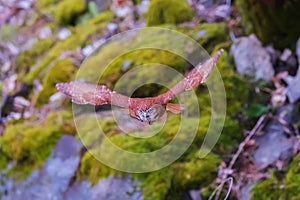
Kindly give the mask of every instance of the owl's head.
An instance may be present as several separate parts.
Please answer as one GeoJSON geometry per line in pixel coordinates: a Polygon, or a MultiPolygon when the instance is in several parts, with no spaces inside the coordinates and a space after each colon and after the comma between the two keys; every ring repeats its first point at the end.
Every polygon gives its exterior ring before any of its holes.
{"type": "Polygon", "coordinates": [[[154,105],[148,109],[147,110],[143,110],[139,109],[138,112],[138,116],[140,120],[140,121],[145,122],[149,122],[147,123],[151,124],[151,122],[158,120],[162,115],[163,117],[164,111],[165,113],[165,109],[162,105],[156,104],[154,105]]]}

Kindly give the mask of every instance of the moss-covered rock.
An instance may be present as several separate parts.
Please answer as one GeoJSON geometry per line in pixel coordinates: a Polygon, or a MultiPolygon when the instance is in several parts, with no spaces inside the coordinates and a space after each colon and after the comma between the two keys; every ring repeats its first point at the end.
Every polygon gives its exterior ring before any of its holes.
{"type": "Polygon", "coordinates": [[[52,39],[48,38],[46,39],[42,39],[36,42],[35,43],[31,48],[32,49],[21,52],[17,57],[16,62],[16,68],[19,73],[19,77],[23,77],[38,60],[40,58],[53,46],[54,42],[52,39]]]}
{"type": "Polygon", "coordinates": [[[188,4],[186,0],[152,0],[150,4],[148,13],[147,14],[147,26],[152,26],[169,23],[174,24],[182,23],[183,22],[190,21],[192,18],[194,14],[191,8],[188,4]]]}
{"type": "Polygon", "coordinates": [[[298,153],[298,155],[294,157],[293,162],[291,163],[288,171],[283,179],[278,176],[276,176],[276,172],[274,172],[271,178],[267,179],[256,184],[254,186],[252,189],[252,199],[256,200],[261,199],[273,200],[282,199],[288,199],[295,200],[300,198],[299,190],[300,188],[300,170],[299,166],[300,162],[300,156],[298,153]]]}
{"type": "MultiPolygon", "coordinates": [[[[218,166],[221,161],[219,156],[211,154],[201,160],[199,157],[199,148],[200,148],[206,133],[207,127],[204,127],[209,124],[209,118],[206,124],[200,123],[198,132],[196,138],[191,146],[184,154],[181,158],[169,166],[160,170],[151,173],[135,174],[134,177],[138,180],[142,182],[141,187],[144,195],[144,199],[164,199],[172,193],[179,197],[186,191],[204,186],[210,183],[217,175],[218,166]]],[[[103,131],[109,127],[107,136],[113,144],[126,151],[140,153],[152,152],[161,148],[168,144],[178,133],[180,126],[180,130],[191,130],[190,126],[194,123],[192,118],[187,120],[181,127],[180,124],[180,117],[175,115],[169,118],[163,129],[153,136],[149,138],[137,138],[124,134],[114,134],[119,131],[114,128],[118,125],[110,123],[110,120],[102,119],[100,125],[103,131]]],[[[108,167],[101,163],[89,153],[86,153],[82,160],[80,172],[82,178],[86,177],[94,184],[96,184],[100,178],[108,177],[110,175],[125,174],[108,167]]],[[[92,136],[88,133],[94,131],[87,127],[85,132],[83,129],[84,136],[80,138],[86,141],[90,141],[88,146],[97,148],[97,145],[93,145],[92,142],[97,143],[98,145],[99,139],[92,136]]],[[[236,135],[238,135],[232,126],[227,123],[226,134],[232,131],[236,135]]],[[[108,152],[110,152],[110,144],[103,143],[104,147],[103,148],[108,152]]],[[[186,134],[181,134],[180,139],[185,140],[186,134]]],[[[175,151],[181,151],[181,147],[177,145],[175,151]]],[[[237,122],[233,127],[238,127],[237,122]]],[[[228,143],[223,145],[230,145],[229,141],[228,143]]],[[[220,144],[218,149],[222,149],[220,144]]],[[[142,134],[147,134],[147,131],[142,134]]],[[[95,149],[94,156],[97,150],[95,149]]]]}
{"type": "MultiPolygon", "coordinates": [[[[94,82],[98,81],[99,84],[105,84],[112,89],[115,85],[115,84],[123,74],[134,68],[142,65],[146,68],[152,64],[160,64],[169,66],[182,73],[186,72],[190,64],[183,58],[168,51],[160,50],[166,47],[176,49],[187,49],[185,41],[179,41],[175,44],[168,43],[170,40],[168,34],[157,34],[157,31],[150,31],[143,31],[143,35],[140,33],[133,34],[128,37],[124,37],[124,41],[120,40],[115,41],[111,41],[104,45],[83,63],[80,74],[78,78],[84,79],[88,82],[94,82]],[[157,48],[144,48],[148,46],[157,46],[157,48]],[[145,40],[141,40],[141,37],[148,38],[145,40]],[[132,52],[127,48],[134,49],[132,52]],[[131,47],[127,47],[129,43],[131,47]]],[[[159,71],[154,71],[140,70],[138,74],[137,74],[127,82],[122,84],[129,88],[133,85],[135,85],[141,80],[148,81],[159,80],[164,74],[159,71]]],[[[157,94],[162,87],[152,86],[145,86],[140,93],[134,94],[137,96],[150,96],[157,94]]]]}
{"type": "Polygon", "coordinates": [[[236,5],[242,16],[242,19],[247,32],[248,33],[255,33],[261,41],[265,44],[273,43],[275,47],[283,49],[288,47],[294,49],[300,32],[300,28],[297,24],[300,17],[300,13],[298,8],[300,7],[300,1],[289,1],[287,0],[278,2],[269,0],[262,1],[258,0],[236,0],[236,5]]]}
{"type": "MultiPolygon", "coordinates": [[[[147,68],[147,64],[154,63],[159,63],[159,65],[165,65],[173,68],[179,72],[183,73],[189,64],[188,64],[186,60],[179,56],[166,51],[159,50],[153,49],[143,49],[134,51],[119,57],[110,64],[104,72],[99,83],[106,84],[111,87],[117,82],[124,72],[128,71],[134,67],[144,65],[143,67],[147,68]],[[127,64],[125,63],[130,63],[129,67],[125,71],[123,66],[127,64]]],[[[134,74],[133,73],[133,77],[126,82],[126,88],[131,88],[135,86],[141,80],[145,81],[145,82],[154,80],[163,80],[165,74],[158,71],[153,71],[141,70],[134,74]],[[151,76],[148,75],[151,74],[151,76]]],[[[138,97],[153,96],[159,94],[159,91],[164,88],[158,85],[145,85],[134,93],[134,97],[138,97]]]]}
{"type": "Polygon", "coordinates": [[[38,0],[37,3],[37,7],[40,9],[42,9],[54,4],[58,2],[57,0],[38,0]]]}
{"type": "Polygon", "coordinates": [[[77,68],[74,65],[70,60],[71,59],[64,59],[59,61],[47,72],[47,73],[43,80],[43,88],[40,92],[37,99],[37,105],[42,105],[48,102],[51,95],[57,92],[57,90],[55,86],[57,83],[63,82],[67,82],[71,81],[75,72],[77,68]]]}
{"type": "Polygon", "coordinates": [[[85,2],[85,0],[63,0],[58,4],[57,9],[55,12],[55,17],[58,22],[58,23],[66,25],[69,24],[74,24],[75,21],[78,16],[88,10],[85,2]]]}
{"type": "Polygon", "coordinates": [[[31,67],[29,73],[25,77],[21,77],[20,79],[30,84],[32,84],[35,79],[39,78],[43,78],[47,72],[46,68],[51,69],[50,65],[58,61],[60,56],[62,52],[67,51],[73,50],[79,47],[85,46],[91,41],[87,39],[91,35],[96,34],[100,34],[105,26],[110,22],[114,15],[110,12],[104,12],[93,18],[88,22],[71,29],[72,33],[66,40],[57,42],[49,51],[43,58],[41,62],[36,65],[31,67]]]}
{"type": "Polygon", "coordinates": [[[121,172],[120,172],[108,167],[97,160],[93,155],[88,152],[86,153],[85,153],[81,160],[80,173],[81,178],[84,179],[87,177],[89,181],[93,184],[97,184],[100,178],[106,178],[109,176],[113,176],[117,174],[121,174],[121,172]]]}
{"type": "Polygon", "coordinates": [[[227,24],[223,23],[204,23],[197,27],[190,27],[178,28],[177,30],[185,34],[186,34],[195,40],[202,46],[210,53],[215,49],[217,45],[222,44],[227,44],[225,43],[229,41],[229,30],[227,24]]]}
{"type": "Polygon", "coordinates": [[[300,191],[300,166],[299,168],[300,162],[300,154],[298,154],[298,155],[294,157],[293,161],[290,166],[288,173],[286,175],[286,185],[285,190],[286,188],[287,198],[285,199],[290,199],[295,200],[300,198],[299,189],[300,191]]]}
{"type": "Polygon", "coordinates": [[[136,177],[140,178],[137,180],[142,180],[142,182],[141,186],[144,197],[143,199],[145,200],[158,199],[166,199],[166,195],[167,196],[169,191],[172,186],[172,180],[174,175],[174,171],[169,167],[164,168],[164,169],[150,173],[141,175],[136,175],[136,177]]]}
{"type": "Polygon", "coordinates": [[[175,171],[178,173],[175,173],[174,181],[175,187],[182,189],[188,190],[195,189],[207,186],[208,185],[212,182],[217,175],[218,167],[221,162],[220,157],[216,155],[212,154],[210,154],[206,157],[201,159],[199,157],[199,153],[198,151],[193,155],[195,156],[191,160],[176,166],[176,167],[175,171]]]}
{"type": "Polygon", "coordinates": [[[25,122],[21,121],[11,122],[9,123],[3,136],[0,137],[0,146],[1,148],[0,153],[1,157],[0,162],[3,168],[10,161],[15,161],[15,163],[10,171],[10,174],[17,178],[25,178],[31,171],[40,167],[51,153],[56,144],[63,133],[65,133],[64,131],[74,132],[74,129],[67,128],[62,122],[69,122],[71,119],[71,115],[66,112],[60,113],[50,113],[42,122],[34,118],[25,122]]]}

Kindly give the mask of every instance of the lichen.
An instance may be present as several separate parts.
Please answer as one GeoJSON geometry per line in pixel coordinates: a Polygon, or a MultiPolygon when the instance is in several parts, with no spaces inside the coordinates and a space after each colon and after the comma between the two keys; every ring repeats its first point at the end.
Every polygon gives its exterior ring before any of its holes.
{"type": "Polygon", "coordinates": [[[55,18],[58,22],[60,24],[66,25],[70,24],[74,24],[76,17],[78,17],[78,16],[88,10],[85,2],[85,0],[62,0],[57,6],[57,8],[55,12],[55,18]]]}
{"type": "Polygon", "coordinates": [[[153,26],[167,23],[176,24],[184,22],[189,21],[191,20],[194,14],[191,8],[188,4],[186,0],[152,0],[150,4],[148,13],[147,14],[147,26],[153,26]]]}

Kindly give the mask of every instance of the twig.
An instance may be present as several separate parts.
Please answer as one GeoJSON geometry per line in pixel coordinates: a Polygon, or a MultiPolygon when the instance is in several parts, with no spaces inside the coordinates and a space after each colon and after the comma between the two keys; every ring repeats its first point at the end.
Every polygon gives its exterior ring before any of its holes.
{"type": "MultiPolygon", "coordinates": [[[[226,195],[223,200],[225,200],[229,197],[233,184],[233,179],[234,178],[231,177],[227,178],[224,182],[224,183],[229,181],[229,185],[228,190],[226,194],[226,195]]],[[[212,199],[216,193],[217,191],[221,191],[222,189],[220,184],[214,191],[209,198],[209,200],[213,200],[212,199]]]]}
{"type": "MultiPolygon", "coordinates": [[[[254,127],[249,133],[242,143],[241,142],[237,151],[234,155],[230,162],[228,167],[225,170],[225,172],[230,172],[228,173],[223,173],[223,175],[221,179],[221,182],[217,189],[218,189],[218,191],[215,199],[219,199],[220,195],[221,192],[225,183],[228,179],[228,175],[232,172],[232,169],[236,161],[242,152],[245,146],[251,139],[255,134],[261,127],[267,115],[266,114],[261,116],[254,127]]],[[[214,191],[213,195],[215,193],[214,191]]]]}
{"type": "Polygon", "coordinates": [[[264,121],[266,117],[266,115],[262,115],[259,119],[254,127],[249,133],[248,135],[244,140],[239,146],[238,150],[233,157],[228,167],[228,169],[232,169],[233,165],[234,165],[237,159],[243,150],[245,146],[255,134],[259,129],[264,121]]]}

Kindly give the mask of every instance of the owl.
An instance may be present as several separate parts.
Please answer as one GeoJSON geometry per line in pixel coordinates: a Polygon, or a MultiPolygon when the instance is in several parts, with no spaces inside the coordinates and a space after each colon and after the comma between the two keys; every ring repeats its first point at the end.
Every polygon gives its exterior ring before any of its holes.
{"type": "Polygon", "coordinates": [[[186,91],[188,91],[196,87],[200,84],[206,81],[209,75],[213,69],[223,52],[222,48],[211,58],[202,63],[200,63],[192,70],[180,81],[166,92],[155,97],[136,98],[132,98],[113,91],[104,85],[95,85],[76,81],[67,83],[58,83],[56,86],[57,90],[61,92],[71,99],[73,103],[80,104],[100,105],[109,104],[127,109],[130,116],[142,122],[145,122],[151,124],[159,119],[166,111],[170,111],[171,113],[178,114],[182,111],[183,107],[179,104],[174,104],[169,102],[178,95],[186,91]]]}

